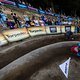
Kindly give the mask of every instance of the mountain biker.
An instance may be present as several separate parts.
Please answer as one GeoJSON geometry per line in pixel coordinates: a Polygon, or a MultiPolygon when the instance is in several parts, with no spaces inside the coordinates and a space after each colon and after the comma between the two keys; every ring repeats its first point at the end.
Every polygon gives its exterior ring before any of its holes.
{"type": "Polygon", "coordinates": [[[80,43],[78,43],[77,46],[75,46],[71,47],[71,52],[75,54],[80,57],[80,43]]]}

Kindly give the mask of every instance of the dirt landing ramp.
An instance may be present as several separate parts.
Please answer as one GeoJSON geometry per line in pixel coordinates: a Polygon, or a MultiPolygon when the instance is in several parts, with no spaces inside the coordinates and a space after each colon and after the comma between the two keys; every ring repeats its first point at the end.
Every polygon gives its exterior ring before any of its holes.
{"type": "MultiPolygon", "coordinates": [[[[43,68],[44,66],[44,68],[52,63],[57,64],[55,63],[60,64],[61,64],[61,62],[65,61],[67,59],[71,56],[71,57],[75,59],[73,60],[77,62],[77,64],[76,62],[78,68],[76,72],[76,75],[71,72],[72,73],[71,75],[71,79],[69,80],[74,80],[72,77],[76,76],[77,74],[79,78],[80,74],[79,76],[80,68],[80,62],[78,58],[71,54],[70,53],[70,47],[76,44],[78,42],[73,41],[75,42],[65,42],[57,43],[43,47],[38,49],[31,52],[16,60],[2,69],[0,71],[0,80],[29,80],[32,74],[38,71],[38,70],[43,68]],[[77,61],[76,60],[77,58],[77,61]]],[[[53,66],[56,71],[56,72],[59,74],[55,76],[58,76],[62,79],[59,79],[55,77],[55,79],[53,80],[66,80],[61,72],[58,71],[60,71],[58,67],[57,67],[59,65],[53,66]]],[[[73,71],[76,68],[72,69],[71,67],[71,71],[73,71]]],[[[74,64],[72,62],[73,65],[71,65],[72,68],[74,64]]],[[[77,80],[79,79],[74,79],[77,80]]],[[[40,80],[42,80],[41,78],[40,80]]],[[[55,74],[55,71],[54,72],[55,74]]]]}

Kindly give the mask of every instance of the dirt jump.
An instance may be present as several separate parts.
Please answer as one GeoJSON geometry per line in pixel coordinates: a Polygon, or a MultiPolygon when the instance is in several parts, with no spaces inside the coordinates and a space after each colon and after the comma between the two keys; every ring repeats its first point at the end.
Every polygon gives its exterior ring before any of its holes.
{"type": "Polygon", "coordinates": [[[46,36],[41,36],[33,38],[28,39],[23,42],[21,42],[14,46],[11,46],[7,48],[2,48],[5,50],[1,50],[0,53],[0,80],[78,80],[80,79],[80,74],[79,76],[80,68],[80,58],[75,55],[72,52],[71,54],[70,48],[78,43],[78,41],[64,41],[64,36],[62,35],[55,36],[53,35],[44,35],[46,36]],[[59,66],[61,64],[69,58],[70,57],[71,57],[69,73],[69,75],[68,79],[66,79],[66,78],[60,69],[59,66]]]}

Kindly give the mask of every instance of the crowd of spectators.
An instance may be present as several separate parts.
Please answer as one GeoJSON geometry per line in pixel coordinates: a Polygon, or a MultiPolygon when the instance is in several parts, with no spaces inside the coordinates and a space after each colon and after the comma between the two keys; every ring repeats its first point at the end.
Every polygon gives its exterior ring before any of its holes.
{"type": "Polygon", "coordinates": [[[45,15],[41,15],[38,17],[39,16],[35,16],[35,14],[34,14],[30,16],[29,16],[26,14],[20,17],[22,17],[21,21],[18,17],[18,14],[13,12],[10,13],[10,15],[11,19],[8,18],[7,14],[6,14],[2,11],[0,11],[0,24],[3,28],[3,29],[7,28],[11,29],[20,28],[27,27],[25,28],[30,27],[38,26],[36,27],[40,26],[44,27],[43,26],[58,25],[74,25],[78,24],[78,21],[73,20],[75,19],[75,17],[73,18],[69,17],[71,16],[66,16],[62,14],[61,15],[57,15],[56,17],[56,15],[52,16],[45,15]]]}

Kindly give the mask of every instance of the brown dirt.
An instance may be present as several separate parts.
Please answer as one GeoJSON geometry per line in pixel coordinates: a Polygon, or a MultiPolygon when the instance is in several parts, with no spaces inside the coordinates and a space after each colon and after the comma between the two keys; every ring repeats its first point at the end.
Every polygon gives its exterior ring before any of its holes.
{"type": "Polygon", "coordinates": [[[31,52],[16,60],[2,69],[0,71],[0,79],[3,80],[28,80],[33,79],[31,80],[46,80],[46,76],[47,78],[47,80],[50,79],[48,80],[53,80],[49,77],[52,76],[53,79],[56,80],[66,80],[66,79],[60,70],[58,66],[58,65],[62,63],[70,57],[72,57],[71,63],[72,62],[70,65],[72,66],[70,68],[71,72],[70,70],[71,75],[68,76],[70,76],[69,80],[77,80],[79,79],[80,61],[78,57],[71,54],[69,49],[70,49],[71,46],[76,44],[78,42],[74,43],[76,42],[63,42],[65,43],[61,43],[49,45],[38,49],[31,52]],[[47,70],[49,69],[50,71],[48,72],[47,70]],[[74,74],[71,73],[74,72],[74,74]],[[36,74],[35,75],[35,76],[32,75],[36,74]],[[43,73],[40,72],[42,71],[43,73]],[[39,72],[40,74],[37,73],[39,72]],[[53,72],[52,74],[50,73],[53,72]],[[44,70],[45,68],[45,72],[44,70]],[[76,77],[75,75],[76,73],[76,77]],[[42,76],[42,79],[41,78],[42,76]]]}
{"type": "MultiPolygon", "coordinates": [[[[35,63],[34,60],[30,63],[28,64],[30,65],[25,64],[16,69],[16,70],[10,72],[14,72],[10,74],[7,75],[11,75],[6,78],[5,76],[5,79],[2,80],[53,80],[51,79],[56,80],[66,80],[65,78],[57,66],[62,62],[66,60],[70,55],[66,55],[65,57],[65,54],[63,56],[63,52],[64,53],[70,53],[70,47],[64,47],[64,50],[60,51],[62,50],[60,49],[59,48],[58,55],[54,56],[49,55],[50,54],[52,54],[52,50],[51,53],[47,48],[47,52],[45,52],[45,55],[44,54],[43,58],[40,57],[41,60],[42,58],[43,62],[39,61],[37,61],[39,58],[37,58],[35,63]],[[48,55],[46,55],[46,53],[50,53],[48,55]],[[49,72],[47,71],[48,69],[49,67],[49,72]],[[57,73],[57,75],[53,75],[56,73],[57,73]],[[46,58],[45,60],[44,56],[46,57],[46,58]],[[54,71],[53,69],[52,67],[54,67],[54,71]],[[16,75],[13,75],[14,73],[16,75]],[[60,52],[60,57],[59,55],[60,52]],[[36,63],[35,65],[33,64],[36,63]],[[62,52],[62,56],[61,54],[62,52]],[[13,79],[12,77],[13,76],[13,79]]],[[[3,67],[7,65],[13,61],[26,54],[36,49],[50,44],[64,41],[64,36],[62,35],[58,36],[50,35],[44,35],[46,36],[42,36],[28,39],[28,40],[21,44],[16,46],[16,47],[9,48],[8,50],[4,51],[4,53],[1,53],[0,51],[0,68],[2,68],[0,71],[5,68],[3,68],[3,67]]],[[[79,74],[80,66],[79,62],[80,63],[78,58],[71,54],[72,58],[73,58],[72,62],[71,66],[72,67],[71,72],[70,70],[71,75],[72,75],[69,79],[70,80],[79,80],[79,74]],[[75,66],[72,66],[72,65],[76,65],[77,67],[77,70],[75,66]],[[74,72],[74,74],[73,76],[72,73],[74,72]],[[73,71],[74,70],[75,70],[75,72],[73,71]]],[[[55,50],[56,52],[56,47],[55,50]]]]}
{"type": "MultiPolygon", "coordinates": [[[[53,43],[60,42],[63,40],[64,36],[58,36],[50,35],[46,36],[47,35],[39,37],[31,38],[27,40],[22,44],[11,48],[3,53],[0,51],[0,70],[2,68],[11,62],[24,55],[31,51],[44,46],[48,45],[53,43]],[[4,64],[3,65],[3,63],[4,63],[4,64]]],[[[3,50],[5,50],[4,47],[3,50]]],[[[19,43],[18,42],[18,44],[19,44],[19,43]]],[[[13,46],[13,45],[12,44],[12,46],[13,46]]],[[[6,47],[7,47],[7,46],[6,45],[6,47]]],[[[11,46],[10,45],[10,47],[11,47],[11,46]]]]}
{"type": "MultiPolygon", "coordinates": [[[[68,79],[64,76],[63,72],[60,70],[59,65],[63,63],[63,62],[67,60],[66,57],[62,56],[61,56],[58,58],[57,59],[54,63],[54,60],[50,61],[52,62],[48,64],[48,65],[34,73],[30,78],[29,80],[80,80],[80,75],[79,77],[80,69],[80,60],[74,57],[72,57],[70,64],[69,71],[69,75],[68,79]]],[[[26,80],[27,80],[27,79],[26,78],[26,80]]]]}

